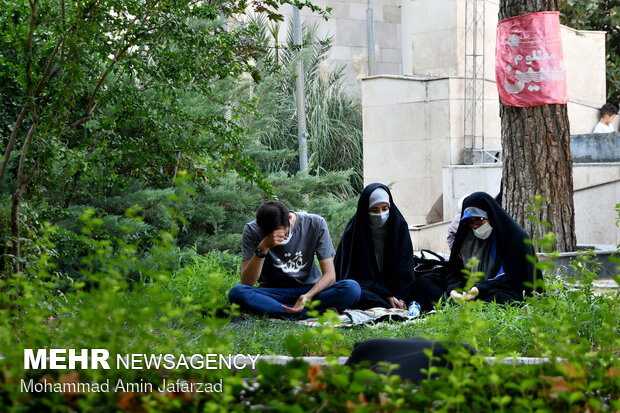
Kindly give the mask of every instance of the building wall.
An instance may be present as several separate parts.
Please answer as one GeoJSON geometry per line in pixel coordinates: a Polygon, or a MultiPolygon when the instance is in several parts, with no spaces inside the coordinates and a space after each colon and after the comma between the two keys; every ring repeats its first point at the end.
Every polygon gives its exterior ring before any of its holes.
{"type": "MultiPolygon", "coordinates": [[[[366,21],[367,0],[319,0],[312,3],[322,8],[331,7],[332,11],[328,21],[306,9],[301,10],[300,15],[303,22],[314,23],[318,24],[320,38],[333,37],[333,46],[330,56],[330,67],[345,66],[347,81],[351,86],[354,93],[359,92],[360,79],[368,75],[367,66],[367,44],[366,21]]],[[[400,0],[372,0],[373,5],[376,66],[376,73],[387,74],[402,74],[401,53],[401,13],[400,0]]],[[[286,5],[280,9],[287,22],[292,17],[292,6],[286,5]]],[[[280,35],[280,42],[284,42],[286,38],[288,25],[283,23],[280,35]]]]}
{"type": "MultiPolygon", "coordinates": [[[[315,4],[333,9],[329,22],[303,9],[301,13],[302,20],[317,22],[321,36],[334,36],[334,45],[330,58],[330,65],[345,65],[348,81],[355,94],[360,84],[363,103],[364,145],[364,183],[380,181],[391,185],[399,206],[409,223],[421,226],[426,225],[430,210],[442,207],[445,219],[449,219],[459,197],[468,191],[468,183],[480,184],[493,194],[499,190],[498,167],[477,167],[478,171],[472,172],[466,167],[457,174],[446,175],[445,166],[461,164],[463,160],[464,96],[465,0],[373,0],[377,76],[367,78],[366,55],[366,0],[318,0],[315,4]]],[[[605,32],[578,31],[562,26],[562,31],[569,97],[568,111],[572,134],[590,133],[598,118],[598,109],[605,101],[605,32]]],[[[484,2],[486,24],[484,37],[478,41],[485,50],[485,99],[484,148],[491,149],[502,147],[498,95],[494,78],[495,36],[499,0],[488,0],[484,2]]],[[[589,208],[581,202],[582,194],[593,194],[592,182],[600,182],[599,174],[619,174],[616,168],[601,170],[599,165],[582,174],[580,166],[575,168],[576,208],[589,208]]],[[[603,185],[616,195],[616,186],[608,182],[603,185]]],[[[578,232],[582,231],[583,218],[577,218],[578,232]]],[[[591,242],[588,238],[578,234],[578,242],[591,242]]],[[[287,17],[291,15],[290,6],[281,9],[287,17]]],[[[442,224],[437,224],[432,231],[439,232],[442,224]]],[[[281,30],[282,42],[287,30],[281,30]]]]}
{"type": "Polygon", "coordinates": [[[403,214],[409,223],[426,223],[426,216],[442,193],[441,166],[450,164],[451,129],[450,112],[450,79],[417,79],[400,76],[378,76],[370,79],[365,79],[362,87],[364,142],[364,180],[366,184],[373,182],[393,183],[392,191],[403,214]]]}
{"type": "MultiPolygon", "coordinates": [[[[598,185],[575,190],[574,196],[575,208],[575,230],[578,243],[587,245],[600,244],[605,244],[615,246],[620,245],[620,228],[614,224],[618,217],[614,207],[620,199],[620,179],[598,185]]],[[[616,172],[620,177],[620,166],[618,166],[616,172]]]]}
{"type": "MultiPolygon", "coordinates": [[[[620,229],[615,224],[616,215],[615,206],[620,200],[620,162],[613,163],[587,163],[573,164],[573,179],[576,235],[578,244],[605,244],[616,245],[620,244],[620,229]]],[[[451,165],[443,168],[443,179],[444,221],[450,221],[457,212],[457,202],[460,197],[478,191],[484,191],[494,196],[500,191],[502,169],[501,165],[476,166],[468,165],[451,165]]],[[[425,244],[437,246],[437,240],[431,240],[435,235],[436,230],[433,226],[433,230],[425,231],[419,228],[415,239],[425,248],[425,244]]],[[[439,251],[444,251],[447,246],[439,251]]]]}
{"type": "MultiPolygon", "coordinates": [[[[413,74],[444,77],[463,77],[465,73],[465,0],[402,0],[409,2],[411,13],[402,16],[403,36],[403,47],[412,47],[411,64],[413,74]]],[[[562,35],[563,49],[567,70],[568,93],[570,101],[569,114],[577,122],[571,122],[571,132],[575,134],[590,133],[598,118],[598,110],[605,102],[606,97],[605,78],[605,32],[582,31],[562,26],[562,35]]],[[[499,112],[495,82],[495,53],[496,31],[498,20],[499,4],[498,0],[489,0],[478,3],[485,8],[484,42],[480,39],[477,46],[479,51],[483,49],[485,55],[484,78],[493,85],[485,85],[485,125],[485,132],[492,141],[496,136],[495,119],[490,119],[487,127],[486,122],[487,118],[497,117],[499,112]]],[[[408,67],[408,62],[404,62],[403,67],[408,67]]]]}

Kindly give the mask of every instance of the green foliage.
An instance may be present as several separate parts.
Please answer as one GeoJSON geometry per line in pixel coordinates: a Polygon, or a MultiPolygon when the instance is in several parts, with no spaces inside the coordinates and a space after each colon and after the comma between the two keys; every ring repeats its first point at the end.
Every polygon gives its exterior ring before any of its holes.
{"type": "Polygon", "coordinates": [[[563,24],[577,29],[606,31],[606,41],[607,81],[607,100],[616,104],[620,101],[620,7],[615,0],[561,0],[560,4],[561,20],[563,24]]]}
{"type": "MultiPolygon", "coordinates": [[[[619,393],[617,359],[613,358],[580,355],[562,362],[531,365],[514,366],[497,362],[490,364],[479,356],[470,354],[460,346],[449,347],[449,359],[451,364],[448,368],[428,367],[429,378],[418,385],[403,382],[396,376],[382,376],[364,368],[354,369],[333,365],[322,368],[292,361],[287,367],[260,363],[257,385],[239,394],[239,401],[254,405],[273,406],[277,411],[291,405],[299,407],[301,411],[317,409],[363,411],[450,411],[567,411],[571,409],[579,410],[587,407],[604,410],[617,408],[617,397],[619,393]]],[[[471,326],[458,324],[461,329],[471,326]]]]}
{"type": "MultiPolygon", "coordinates": [[[[311,209],[306,198],[323,212],[337,216],[336,242],[346,213],[337,201],[351,196],[361,184],[361,110],[359,102],[345,93],[339,70],[328,76],[319,76],[319,62],[324,62],[330,43],[317,41],[316,27],[306,27],[306,47],[302,53],[309,85],[315,85],[307,103],[328,117],[324,121],[308,112],[317,139],[311,140],[310,174],[295,174],[295,148],[287,143],[294,126],[294,60],[290,42],[282,48],[282,54],[273,61],[266,37],[266,19],[259,12],[256,22],[232,24],[224,31],[225,19],[243,10],[248,3],[224,2],[194,4],[186,1],[142,5],[125,0],[106,0],[91,7],[85,2],[66,4],[40,0],[27,4],[3,2],[0,73],[0,111],[0,128],[5,156],[1,170],[3,263],[26,272],[41,251],[31,247],[43,228],[41,221],[51,221],[58,229],[49,236],[56,247],[50,254],[60,276],[79,281],[82,258],[94,249],[92,242],[80,232],[79,216],[91,208],[102,221],[89,237],[95,240],[108,239],[114,246],[119,238],[137,245],[137,262],[148,265],[151,238],[175,221],[168,211],[178,170],[188,170],[193,177],[191,186],[196,193],[183,202],[181,213],[187,219],[172,238],[179,249],[194,248],[201,254],[218,249],[239,252],[242,225],[253,218],[255,209],[262,200],[275,195],[294,209],[311,209]],[[140,222],[134,222],[130,232],[124,210],[140,204],[140,222]],[[259,83],[249,84],[238,79],[247,72],[259,83]],[[20,207],[12,218],[11,203],[20,207]],[[333,205],[334,214],[325,205],[333,205]]],[[[288,2],[320,11],[308,2],[281,0],[266,2],[249,2],[273,21],[278,21],[277,6],[288,2]]],[[[137,265],[130,273],[133,279],[141,278],[137,265]]]]}
{"type": "Polygon", "coordinates": [[[38,258],[41,255],[56,255],[58,251],[53,248],[52,243],[42,242],[47,238],[41,237],[41,231],[44,226],[41,212],[32,203],[26,203],[22,206],[25,213],[19,216],[19,224],[22,229],[18,239],[21,245],[22,254],[19,258],[12,255],[12,247],[16,240],[11,234],[11,199],[9,196],[0,194],[0,240],[5,241],[0,243],[0,267],[4,276],[7,276],[11,270],[11,264],[18,262],[27,267],[37,271],[39,263],[38,258]]]}
{"type": "MultiPolygon", "coordinates": [[[[152,260],[141,283],[128,284],[126,274],[136,265],[138,248],[120,238],[114,246],[109,240],[89,238],[92,248],[85,261],[84,282],[76,282],[63,294],[52,288],[63,280],[48,272],[50,256],[40,255],[36,275],[31,277],[18,273],[0,281],[0,341],[3,351],[3,374],[0,378],[0,408],[4,411],[38,411],[113,410],[158,412],[171,411],[246,411],[251,405],[274,410],[389,411],[409,409],[415,411],[528,411],[617,410],[620,393],[619,359],[620,293],[600,294],[591,286],[595,274],[587,256],[575,264],[580,289],[562,279],[549,284],[545,295],[538,295],[519,305],[500,306],[472,301],[448,305],[416,324],[340,331],[334,328],[335,314],[328,312],[320,317],[320,328],[301,327],[289,321],[248,320],[225,325],[228,320],[212,316],[225,305],[224,293],[238,280],[239,257],[218,251],[203,257],[190,250],[181,254],[182,267],[174,271],[169,258],[176,255],[173,240],[188,221],[179,215],[188,197],[196,196],[184,174],[175,182],[179,190],[170,196],[169,213],[175,224],[167,231],[160,231],[158,240],[152,240],[152,260]],[[310,366],[300,359],[283,366],[259,362],[256,377],[241,371],[193,369],[93,370],[23,370],[23,348],[105,348],[113,354],[198,354],[263,353],[336,356],[346,354],[356,340],[379,336],[421,336],[447,341],[449,366],[443,369],[429,364],[428,379],[416,385],[366,369],[340,366],[333,357],[324,367],[310,366]],[[147,381],[157,386],[165,380],[183,379],[198,382],[223,381],[223,392],[206,394],[142,392],[79,393],[75,394],[21,392],[20,379],[66,382],[77,381],[86,382],[123,379],[127,382],[147,381]],[[515,367],[501,362],[488,363],[483,356],[492,355],[498,359],[520,355],[562,357],[561,361],[515,367]],[[477,356],[463,350],[460,342],[469,342],[478,352],[477,356]]],[[[83,235],[98,233],[105,220],[92,210],[80,216],[83,235]]],[[[56,230],[47,227],[40,242],[42,246],[50,246],[49,236],[56,230]]],[[[141,222],[135,208],[125,213],[128,222],[141,222]]]]}
{"type": "MultiPolygon", "coordinates": [[[[53,217],[57,229],[49,237],[55,246],[51,259],[59,275],[75,280],[81,280],[82,258],[94,250],[93,241],[106,239],[116,246],[119,239],[137,246],[137,262],[129,273],[130,279],[136,280],[142,278],[140,266],[149,266],[152,244],[151,240],[161,231],[176,225],[174,216],[169,210],[175,203],[169,199],[175,192],[174,188],[151,189],[138,182],[129,186],[128,191],[117,191],[115,196],[101,197],[94,193],[82,200],[86,203],[73,205],[65,209],[46,210],[47,217],[53,217]],[[100,220],[100,224],[87,235],[82,233],[80,217],[91,209],[100,220]],[[139,222],[125,215],[125,209],[131,209],[134,217],[139,217],[139,222]]],[[[217,184],[204,185],[191,180],[186,182],[193,192],[181,201],[179,209],[185,221],[180,223],[173,239],[178,250],[171,259],[182,265],[188,256],[179,253],[190,249],[201,255],[224,250],[238,255],[241,250],[241,234],[246,223],[254,219],[256,209],[265,199],[265,193],[257,186],[247,182],[233,174],[229,174],[217,184]]],[[[319,177],[302,173],[292,177],[281,171],[267,176],[274,187],[275,195],[294,210],[304,210],[321,215],[326,219],[332,236],[332,240],[336,245],[346,224],[355,211],[355,199],[343,201],[329,193],[333,188],[347,185],[347,173],[329,173],[319,177]]]]}
{"type": "MultiPolygon", "coordinates": [[[[242,26],[230,31],[222,30],[223,17],[243,10],[248,3],[222,2],[211,4],[186,1],[141,3],[127,0],[107,0],[96,2],[34,0],[30,2],[2,1],[0,48],[0,139],[4,154],[0,166],[0,192],[11,195],[10,239],[5,236],[3,244],[12,243],[11,251],[3,256],[17,269],[24,269],[28,248],[19,248],[26,229],[20,219],[20,205],[24,199],[38,209],[46,207],[59,210],[93,196],[106,197],[115,191],[127,191],[131,182],[139,181],[158,190],[171,187],[179,169],[187,169],[214,181],[230,169],[269,192],[269,187],[250,158],[242,154],[243,132],[237,124],[225,117],[224,105],[214,96],[213,83],[221,79],[235,78],[252,69],[250,61],[256,53],[250,29],[242,26]],[[203,110],[192,110],[199,101],[203,110]]],[[[271,1],[268,9],[275,11],[280,1],[271,1]]]]}
{"type": "Polygon", "coordinates": [[[188,253],[184,260],[186,263],[179,270],[174,273],[169,282],[165,284],[164,289],[173,293],[175,302],[180,305],[189,300],[194,303],[200,304],[203,311],[214,311],[220,308],[228,307],[227,293],[238,281],[241,268],[241,261],[239,256],[215,251],[207,255],[199,255],[195,253],[188,253]],[[210,297],[218,297],[217,302],[209,303],[210,297]]]}
{"type": "MultiPolygon", "coordinates": [[[[97,2],[34,0],[30,2],[1,1],[0,48],[0,139],[4,154],[0,167],[0,192],[12,195],[13,209],[10,238],[5,233],[4,244],[13,243],[12,250],[2,256],[17,268],[24,268],[22,251],[15,245],[25,242],[18,231],[26,229],[20,220],[19,207],[24,199],[40,208],[49,207],[56,210],[83,203],[83,199],[116,196],[141,183],[144,191],[158,191],[171,187],[178,170],[185,169],[206,181],[215,183],[228,172],[234,172],[247,181],[253,182],[269,195],[271,189],[252,160],[243,153],[246,133],[238,123],[239,111],[229,105],[230,93],[223,92],[243,73],[256,71],[252,63],[262,52],[254,40],[256,33],[253,26],[237,25],[225,30],[226,19],[243,12],[250,4],[273,20],[282,19],[277,7],[282,4],[295,4],[300,7],[308,7],[324,16],[327,12],[306,1],[280,0],[242,2],[226,1],[211,3],[188,1],[138,3],[126,0],[106,0],[97,2]]],[[[239,101],[240,108],[247,103],[239,101]]]]}

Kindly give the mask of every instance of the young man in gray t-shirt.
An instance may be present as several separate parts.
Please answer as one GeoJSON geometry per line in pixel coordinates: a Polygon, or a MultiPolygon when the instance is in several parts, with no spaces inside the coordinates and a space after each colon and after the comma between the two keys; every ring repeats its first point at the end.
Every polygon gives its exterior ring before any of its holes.
{"type": "Polygon", "coordinates": [[[360,288],[356,281],[350,280],[335,281],[335,271],[333,261],[335,253],[325,220],[318,215],[291,211],[279,201],[267,201],[260,206],[257,212],[256,220],[246,224],[243,232],[241,284],[233,287],[229,293],[230,302],[239,304],[242,310],[271,317],[288,318],[296,318],[306,316],[305,304],[311,300],[319,300],[318,310],[333,308],[340,312],[354,304],[360,297],[360,288]],[[317,267],[314,259],[316,253],[321,269],[317,267]],[[259,281],[260,287],[253,287],[259,281]]]}

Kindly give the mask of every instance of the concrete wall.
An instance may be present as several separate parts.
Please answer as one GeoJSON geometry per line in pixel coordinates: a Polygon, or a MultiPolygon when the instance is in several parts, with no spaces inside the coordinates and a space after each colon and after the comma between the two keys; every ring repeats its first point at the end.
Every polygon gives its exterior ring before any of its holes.
{"type": "MultiPolygon", "coordinates": [[[[463,161],[464,105],[464,84],[461,52],[447,53],[447,49],[458,48],[459,24],[464,18],[463,0],[408,0],[416,12],[411,30],[416,30],[410,37],[419,47],[413,49],[413,70],[424,72],[423,76],[376,76],[362,80],[362,91],[364,142],[364,179],[366,183],[377,181],[394,184],[395,196],[404,200],[403,214],[410,224],[419,225],[429,223],[429,212],[440,200],[446,184],[442,179],[442,167],[446,165],[460,165],[463,161]],[[454,30],[447,28],[454,23],[454,30]]],[[[567,105],[572,134],[590,133],[598,118],[598,109],[605,101],[605,77],[604,33],[578,31],[563,27],[562,34],[566,48],[565,59],[568,75],[568,88],[571,102],[567,105]]],[[[498,93],[492,72],[488,70],[484,90],[485,104],[484,149],[501,149],[501,128],[498,93]]],[[[486,42],[495,41],[495,29],[490,33],[487,20],[486,42]]],[[[488,1],[487,15],[498,2],[488,1]]],[[[447,202],[444,196],[444,211],[447,202]]]]}
{"type": "Polygon", "coordinates": [[[410,15],[403,17],[403,25],[408,29],[408,33],[403,30],[403,48],[409,47],[413,50],[411,63],[407,62],[404,66],[411,66],[413,74],[433,76],[459,76],[458,63],[462,55],[459,48],[458,41],[462,25],[457,16],[457,0],[413,0],[410,15]]]}
{"type": "Polygon", "coordinates": [[[441,167],[450,163],[451,133],[458,133],[458,127],[454,127],[450,117],[450,79],[419,79],[391,76],[378,76],[364,80],[362,89],[364,140],[364,180],[366,184],[373,182],[393,183],[392,191],[397,202],[407,220],[411,224],[426,223],[426,216],[442,193],[441,167]]]}
{"type": "MultiPolygon", "coordinates": [[[[303,22],[315,22],[319,28],[318,32],[321,38],[333,37],[333,46],[330,56],[330,66],[345,66],[347,81],[353,87],[352,92],[358,91],[360,78],[368,75],[367,66],[367,47],[366,18],[367,0],[317,0],[312,3],[322,8],[331,7],[332,11],[328,21],[306,9],[302,9],[300,15],[303,22]]],[[[401,13],[400,0],[372,0],[373,6],[375,38],[376,73],[387,74],[402,74],[401,53],[401,13]]],[[[279,10],[288,22],[292,15],[292,6],[286,5],[279,10]]],[[[286,42],[288,24],[283,23],[280,35],[280,42],[286,42]]]]}
{"type": "Polygon", "coordinates": [[[452,165],[443,167],[443,212],[444,220],[451,220],[457,212],[457,203],[460,198],[471,193],[479,191],[484,191],[495,197],[499,192],[501,187],[502,165],[486,165],[482,166],[462,165],[452,165]]]}
{"type": "Polygon", "coordinates": [[[581,189],[575,191],[574,195],[575,209],[575,228],[578,244],[601,244],[620,245],[620,228],[614,225],[615,221],[618,217],[614,207],[620,200],[620,179],[615,181],[581,189]]]}
{"type": "MultiPolygon", "coordinates": [[[[573,171],[573,180],[575,211],[575,226],[578,244],[609,244],[616,245],[620,244],[620,228],[615,226],[616,213],[615,206],[620,200],[620,162],[614,163],[586,163],[574,164],[573,171]]],[[[502,169],[501,165],[493,166],[480,166],[454,165],[443,167],[443,189],[444,221],[450,221],[457,212],[457,202],[461,196],[478,191],[484,191],[495,196],[500,190],[502,169]]],[[[419,242],[418,247],[429,248],[423,245],[437,245],[435,231],[418,228],[418,233],[411,238],[419,242]]],[[[447,246],[439,251],[445,251],[447,246]]]]}
{"type": "Polygon", "coordinates": [[[420,227],[410,226],[410,235],[414,251],[419,251],[422,249],[429,249],[435,252],[437,252],[449,254],[450,251],[447,244],[446,239],[450,222],[443,222],[420,227]]]}
{"type": "MultiPolygon", "coordinates": [[[[573,165],[573,186],[575,191],[581,190],[614,182],[620,179],[620,163],[581,163],[573,165]]],[[[616,202],[620,202],[620,198],[616,198],[616,202]]]]}
{"type": "Polygon", "coordinates": [[[620,162],[620,133],[599,134],[593,134],[575,135],[571,136],[571,153],[573,161],[577,163],[586,162],[620,162]]]}

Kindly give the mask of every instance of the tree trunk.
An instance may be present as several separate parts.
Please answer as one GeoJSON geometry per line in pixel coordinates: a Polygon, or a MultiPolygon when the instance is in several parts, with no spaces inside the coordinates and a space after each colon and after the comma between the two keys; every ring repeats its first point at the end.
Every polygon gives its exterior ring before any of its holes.
{"type": "Polygon", "coordinates": [[[21,251],[20,247],[21,243],[20,237],[19,218],[19,209],[20,205],[26,185],[20,185],[12,196],[11,219],[12,254],[13,256],[13,272],[16,273],[20,272],[22,268],[21,261],[21,251]]]}
{"type": "MultiPolygon", "coordinates": [[[[20,164],[20,171],[17,188],[13,194],[11,212],[11,232],[12,242],[13,270],[15,273],[20,272],[23,268],[21,258],[21,244],[19,222],[20,213],[19,210],[25,189],[39,167],[39,163],[38,160],[25,177],[23,174],[23,165],[20,164]]],[[[22,162],[24,158],[22,157],[22,162]]]]}
{"type": "MultiPolygon", "coordinates": [[[[554,232],[557,238],[555,248],[561,251],[574,251],[576,247],[574,216],[572,168],[572,160],[570,150],[570,130],[566,104],[544,105],[524,108],[504,105],[500,102],[501,134],[503,153],[502,202],[505,209],[532,237],[541,236],[548,230],[554,232]],[[527,219],[532,213],[527,207],[533,204],[534,195],[541,195],[545,198],[540,212],[536,217],[551,224],[550,229],[546,229],[527,219]]],[[[558,10],[558,0],[500,0],[499,20],[534,12],[558,10]]]]}

